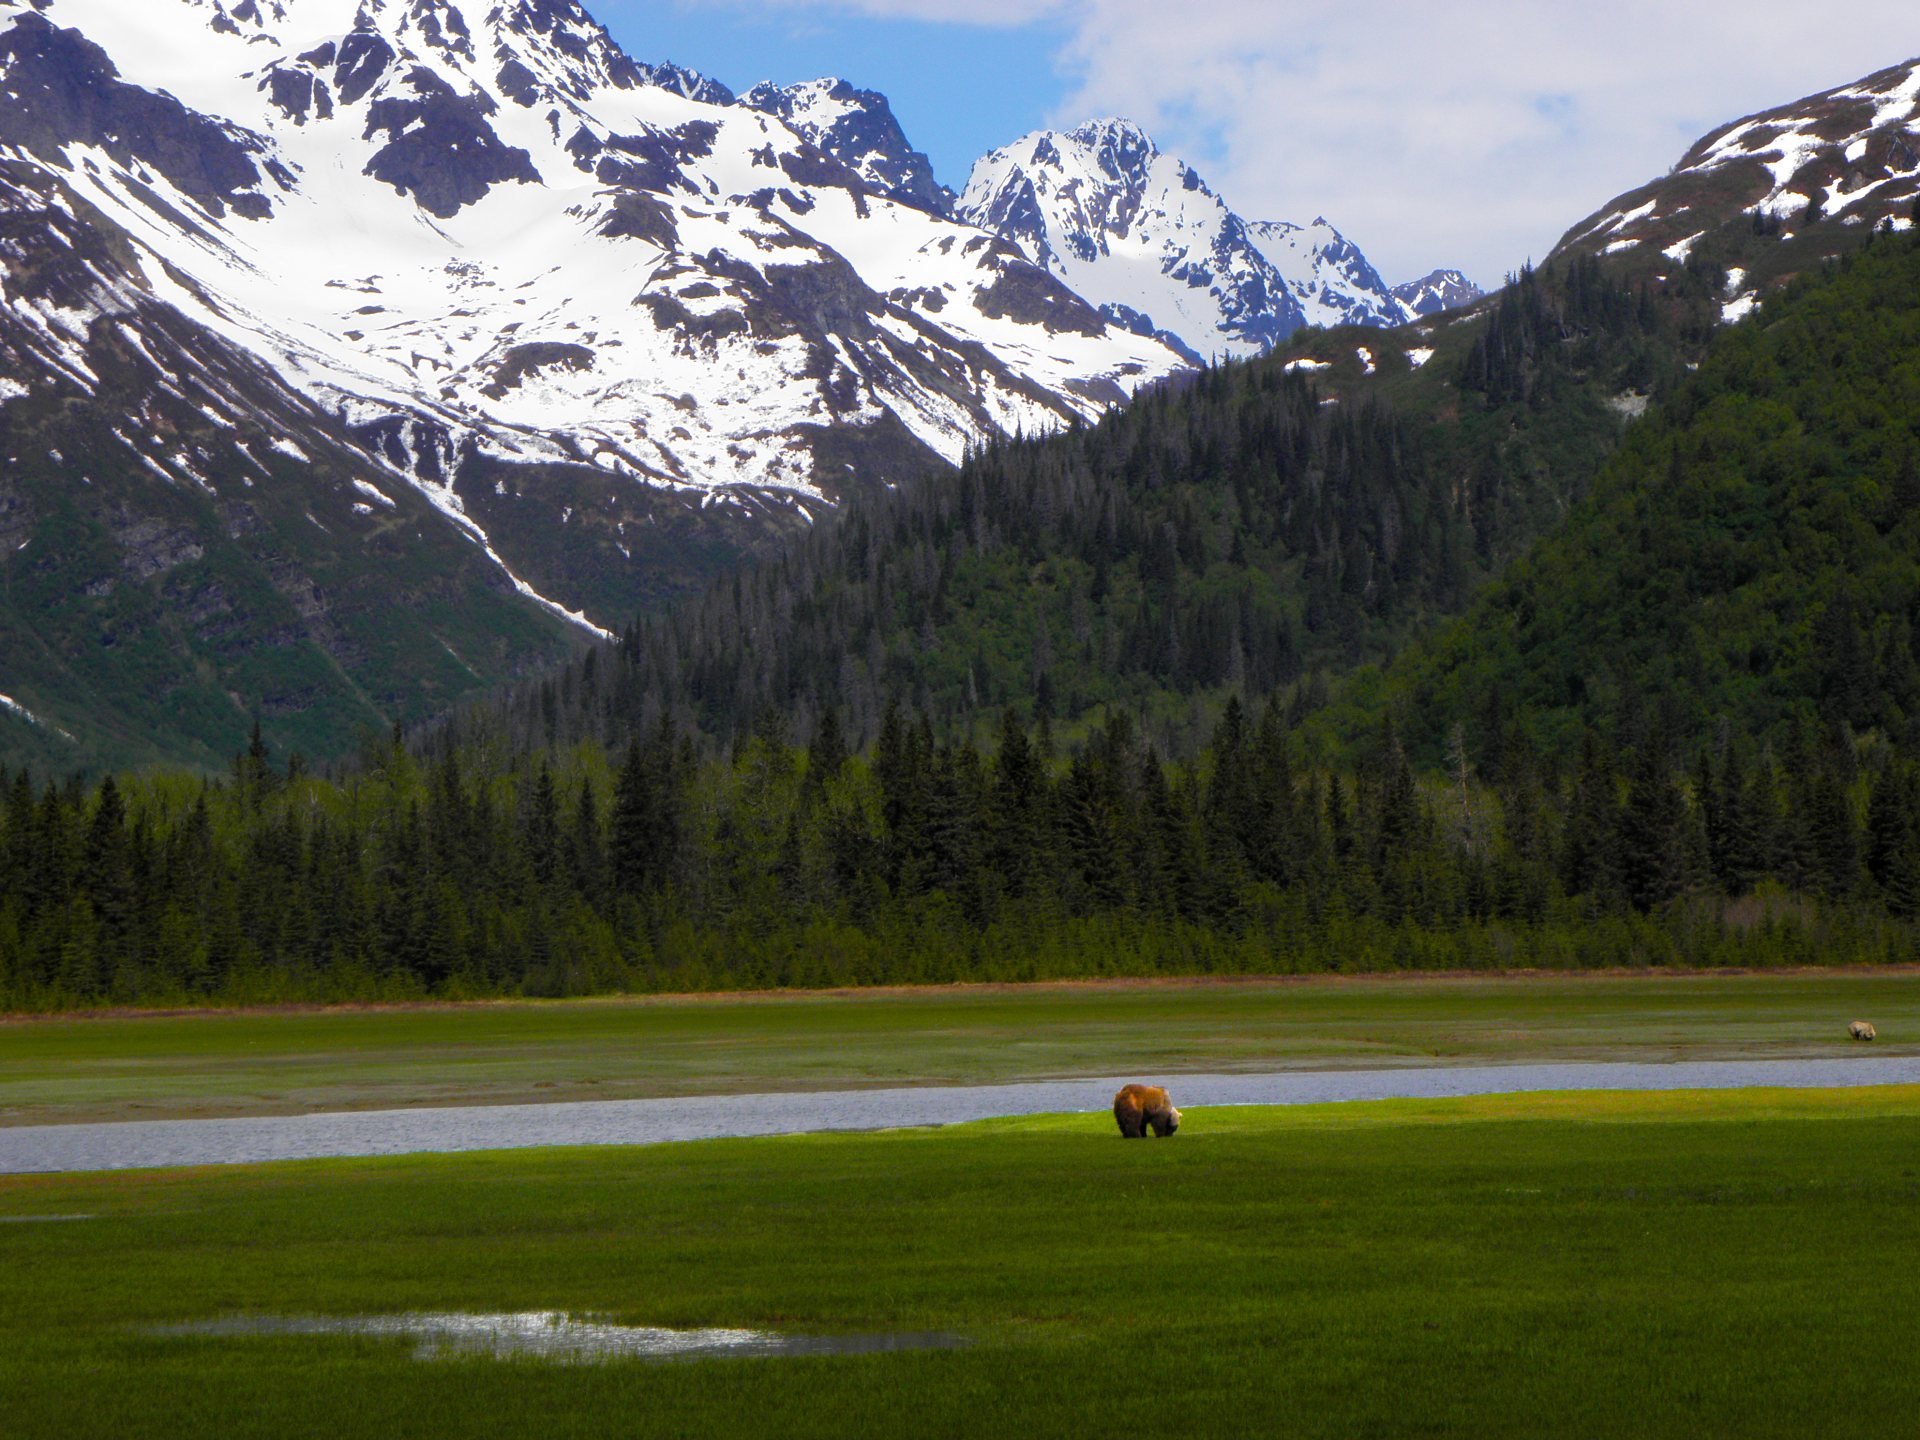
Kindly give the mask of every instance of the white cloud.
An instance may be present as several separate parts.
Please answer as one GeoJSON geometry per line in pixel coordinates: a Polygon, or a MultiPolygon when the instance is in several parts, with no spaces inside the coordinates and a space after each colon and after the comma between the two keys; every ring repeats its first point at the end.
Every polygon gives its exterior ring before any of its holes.
{"type": "Polygon", "coordinates": [[[1920,51],[1912,0],[1856,0],[1818,8],[1797,0],[1619,0],[1580,7],[1561,0],[1348,0],[1199,0],[760,0],[775,7],[1009,27],[1008,44],[1022,43],[1017,27],[1043,18],[1069,27],[1065,67],[1075,79],[1055,118],[1062,124],[1099,114],[1124,114],[1148,126],[1165,148],[1192,160],[1237,209],[1253,218],[1309,219],[1323,213],[1359,242],[1392,281],[1454,263],[1486,282],[1547,251],[1565,229],[1616,194],[1663,173],[1694,139],[1723,122],[1861,77],[1920,51]]]}
{"type": "Polygon", "coordinates": [[[1128,109],[1170,149],[1191,156],[1238,209],[1258,217],[1308,219],[1317,210],[1351,233],[1394,280],[1439,264],[1461,264],[1486,282],[1548,250],[1566,228],[1616,194],[1663,173],[1699,135],[1724,121],[1842,83],[1909,57],[1915,28],[1910,0],[1873,0],[1817,11],[1798,0],[1616,0],[1604,7],[1570,6],[1559,0],[1481,0],[1470,6],[1387,0],[1341,6],[1255,0],[1172,7],[1154,0],[1086,0],[1077,10],[1071,62],[1081,79],[1061,115],[1128,109]]]}

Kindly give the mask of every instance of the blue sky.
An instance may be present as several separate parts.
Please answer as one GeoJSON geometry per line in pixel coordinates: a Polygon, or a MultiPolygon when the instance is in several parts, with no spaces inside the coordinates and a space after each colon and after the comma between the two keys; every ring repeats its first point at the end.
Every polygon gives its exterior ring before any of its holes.
{"type": "Polygon", "coordinates": [[[585,0],[636,59],[678,61],[742,89],[766,77],[787,83],[832,74],[887,94],[911,141],[930,155],[943,182],[961,187],[974,158],[1035,128],[1116,114],[1142,123],[1165,150],[1191,162],[1243,217],[1303,222],[1323,215],[1361,246],[1391,282],[1454,266],[1486,285],[1551,250],[1562,233],[1614,197],[1666,172],[1695,140],[1722,123],[1852,81],[1920,53],[1920,23],[1912,0],[1610,0],[1602,8],[1550,0],[1033,0],[585,0]]]}
{"type": "Polygon", "coordinates": [[[725,0],[590,0],[590,8],[629,53],[647,62],[674,61],[743,91],[764,78],[786,83],[832,75],[886,94],[912,143],[927,153],[941,182],[962,189],[974,159],[1046,124],[1070,89],[1058,59],[1070,36],[1058,20],[1015,27],[865,16],[826,9],[726,5],[725,0]]]}

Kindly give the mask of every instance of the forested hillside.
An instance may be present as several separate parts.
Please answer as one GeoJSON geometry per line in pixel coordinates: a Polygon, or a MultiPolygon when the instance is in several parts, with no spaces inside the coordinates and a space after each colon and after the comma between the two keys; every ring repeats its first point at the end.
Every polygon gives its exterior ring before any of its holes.
{"type": "Polygon", "coordinates": [[[978,728],[1009,703],[1069,726],[1127,706],[1169,747],[1191,752],[1227,693],[1263,694],[1391,655],[1437,619],[1458,612],[1484,582],[1566,512],[1617,443],[1628,413],[1677,380],[1716,328],[1721,273],[1707,265],[1679,269],[1664,283],[1618,284],[1599,260],[1584,258],[1520,276],[1485,313],[1425,330],[1311,332],[1280,356],[1212,369],[1067,433],[1000,444],[970,456],[957,473],[861,506],[778,557],[713,586],[697,601],[637,623],[619,647],[461,723],[543,744],[592,739],[616,745],[665,717],[723,743],[773,712],[805,731],[828,709],[839,709],[851,735],[870,741],[889,697],[900,697],[945,730],[978,728]]]}
{"type": "Polygon", "coordinates": [[[1721,339],[1701,369],[1631,435],[1586,502],[1493,586],[1466,618],[1358,686],[1342,723],[1364,728],[1385,704],[1403,713],[1417,754],[1437,759],[1454,724],[1466,721],[1484,736],[1489,712],[1520,718],[1542,748],[1567,756],[1590,725],[1635,748],[1654,727],[1690,740],[1730,735],[1777,742],[1796,731],[1875,738],[1910,749],[1920,736],[1920,240],[1886,235],[1819,277],[1803,278],[1721,339]]]}

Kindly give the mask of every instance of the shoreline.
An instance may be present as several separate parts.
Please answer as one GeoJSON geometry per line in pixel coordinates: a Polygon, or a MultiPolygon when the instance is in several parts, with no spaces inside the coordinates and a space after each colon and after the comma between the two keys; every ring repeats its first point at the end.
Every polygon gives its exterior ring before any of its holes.
{"type": "MultiPolygon", "coordinates": [[[[584,1146],[625,1146],[930,1127],[1041,1115],[1101,1113],[1123,1077],[1093,1076],[1069,1080],[643,1099],[311,1113],[306,1115],[53,1124],[0,1130],[0,1176],[21,1176],[584,1146]]],[[[1210,1107],[1333,1104],[1583,1092],[1664,1093],[1687,1091],[1920,1087],[1920,1056],[1859,1057],[1850,1059],[1567,1063],[1416,1067],[1332,1072],[1196,1073],[1159,1075],[1190,1115],[1210,1107]]]]}
{"type": "Polygon", "coordinates": [[[1761,978],[1920,979],[1920,959],[1908,965],[1678,968],[1617,967],[1573,970],[1541,969],[1333,972],[1303,974],[1098,977],[1010,982],[1000,981],[841,987],[633,993],[560,998],[518,997],[323,1002],[309,1001],[157,1008],[129,1007],[65,1011],[0,1013],[0,1027],[53,1023],[423,1013],[519,1009],[659,1007],[838,1000],[1147,991],[1170,989],[1262,989],[1498,983],[1739,980],[1761,978]]]}

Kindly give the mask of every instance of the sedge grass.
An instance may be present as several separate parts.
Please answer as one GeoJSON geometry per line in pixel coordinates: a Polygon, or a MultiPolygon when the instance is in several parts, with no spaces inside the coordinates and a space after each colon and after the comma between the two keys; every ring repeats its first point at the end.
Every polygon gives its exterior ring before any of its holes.
{"type": "Polygon", "coordinates": [[[0,1180],[0,1214],[92,1214],[90,1222],[0,1227],[0,1411],[9,1437],[129,1436],[991,1435],[1588,1436],[1895,1434],[1910,1430],[1920,1322],[1907,1280],[1920,1266],[1920,1087],[1858,1091],[1536,1096],[1194,1113],[1173,1141],[1126,1144],[1101,1117],[1047,1117],[927,1131],[0,1180]],[[804,1332],[944,1331],[970,1336],[967,1350],[813,1359],[558,1366],[476,1359],[419,1362],[405,1343],[315,1338],[181,1339],[148,1328],[234,1314],[364,1313],[559,1310],[645,1325],[742,1327],[804,1332]]]}

